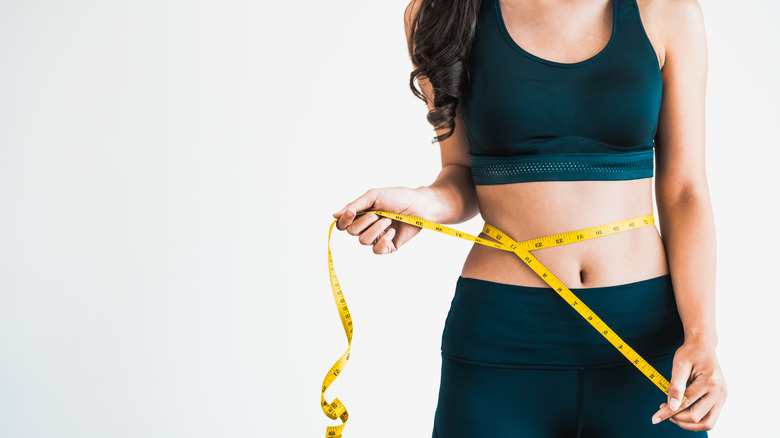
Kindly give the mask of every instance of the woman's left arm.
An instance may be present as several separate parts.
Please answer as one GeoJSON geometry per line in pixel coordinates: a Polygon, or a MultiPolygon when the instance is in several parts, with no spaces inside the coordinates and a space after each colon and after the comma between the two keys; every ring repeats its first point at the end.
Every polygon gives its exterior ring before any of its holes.
{"type": "Polygon", "coordinates": [[[727,388],[715,352],[717,341],[715,318],[715,293],[716,251],[714,219],[705,171],[705,102],[707,71],[707,46],[702,10],[697,0],[654,1],[654,9],[664,12],[658,14],[664,50],[663,76],[663,94],[656,140],[656,176],[655,185],[661,235],[664,243],[678,309],[684,328],[685,340],[674,356],[668,399],[652,417],[654,423],[667,419],[687,430],[711,430],[727,397],[727,388]],[[679,406],[684,393],[686,401],[679,406]]]}

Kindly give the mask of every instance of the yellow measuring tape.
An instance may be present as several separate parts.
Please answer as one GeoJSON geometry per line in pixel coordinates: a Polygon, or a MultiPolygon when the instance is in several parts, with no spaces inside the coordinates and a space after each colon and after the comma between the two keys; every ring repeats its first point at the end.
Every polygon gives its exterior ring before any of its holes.
{"type": "MultiPolygon", "coordinates": [[[[491,225],[485,224],[481,231],[497,241],[488,241],[423,218],[378,210],[358,213],[356,217],[363,214],[372,213],[405,223],[514,253],[534,271],[605,338],[660,389],[668,395],[669,381],[665,378],[612,330],[568,288],[531,254],[531,250],[557,246],[590,239],[640,227],[654,224],[654,219],[652,214],[627,219],[584,229],[517,242],[491,225]]],[[[342,419],[342,424],[335,426],[327,426],[326,437],[331,438],[340,437],[349,415],[345,407],[337,397],[329,404],[324,397],[324,393],[344,368],[349,358],[353,331],[352,320],[335,272],[330,246],[330,239],[333,228],[338,220],[334,220],[330,226],[328,237],[328,263],[331,286],[341,320],[347,337],[348,345],[346,350],[325,376],[322,386],[321,403],[324,413],[331,419],[342,419]]],[[[684,396],[681,405],[686,400],[684,396]]]]}

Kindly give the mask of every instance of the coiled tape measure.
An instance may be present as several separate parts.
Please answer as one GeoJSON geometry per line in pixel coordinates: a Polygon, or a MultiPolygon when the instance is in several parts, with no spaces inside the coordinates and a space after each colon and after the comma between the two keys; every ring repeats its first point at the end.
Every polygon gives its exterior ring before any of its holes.
{"type": "MultiPolygon", "coordinates": [[[[668,396],[669,381],[665,378],[612,330],[581,300],[530,253],[531,250],[562,245],[608,235],[627,230],[654,224],[654,218],[652,214],[617,221],[584,229],[517,242],[504,233],[489,224],[484,225],[482,232],[496,240],[496,242],[486,240],[454,229],[423,218],[378,210],[358,213],[356,217],[363,214],[372,213],[405,223],[514,253],[535,272],[573,308],[637,368],[668,396]]],[[[347,349],[331,368],[323,380],[321,399],[322,410],[330,419],[342,419],[342,424],[335,426],[327,426],[326,438],[340,438],[348,416],[346,408],[337,397],[329,404],[324,397],[324,393],[344,368],[349,358],[353,331],[352,319],[335,271],[330,246],[331,233],[338,219],[331,223],[328,236],[328,263],[331,287],[348,343],[347,349]]],[[[681,405],[686,400],[684,396],[681,405]]]]}

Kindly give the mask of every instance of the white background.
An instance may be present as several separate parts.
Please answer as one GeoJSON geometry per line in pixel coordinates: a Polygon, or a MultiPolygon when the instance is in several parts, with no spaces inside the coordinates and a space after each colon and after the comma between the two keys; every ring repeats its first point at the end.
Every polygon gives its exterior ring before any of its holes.
{"type": "MultiPolygon", "coordinates": [[[[347,346],[329,287],[326,260],[326,233],[334,212],[370,187],[423,185],[433,182],[441,163],[424,104],[411,94],[403,22],[404,1],[366,2],[149,1],[27,1],[0,2],[0,435],[4,437],[324,437],[325,426],[340,423],[327,419],[318,405],[321,379],[347,346]]],[[[712,437],[768,436],[779,409],[777,363],[768,359],[776,351],[778,328],[777,176],[780,87],[777,82],[780,5],[770,0],[743,3],[703,0],[710,54],[707,106],[707,169],[718,231],[717,316],[720,339],[718,353],[731,392],[712,437]]],[[[439,381],[441,330],[469,243],[425,230],[394,255],[379,257],[344,232],[333,232],[334,259],[355,323],[352,359],[325,398],[340,397],[350,411],[345,437],[430,436],[439,381]]],[[[476,234],[483,226],[479,217],[455,227],[476,234]]]]}

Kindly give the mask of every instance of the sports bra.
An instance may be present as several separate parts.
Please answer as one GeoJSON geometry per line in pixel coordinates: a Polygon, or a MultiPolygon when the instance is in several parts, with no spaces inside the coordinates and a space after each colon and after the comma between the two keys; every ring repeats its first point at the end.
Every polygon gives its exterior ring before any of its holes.
{"type": "Polygon", "coordinates": [[[635,0],[613,0],[612,32],[608,43],[594,56],[580,62],[564,63],[543,59],[524,50],[510,36],[502,16],[499,0],[482,0],[468,62],[470,73],[468,90],[459,100],[458,106],[466,133],[474,183],[480,185],[536,181],[625,180],[652,177],[654,165],[654,144],[661,101],[662,79],[656,53],[644,29],[635,0]]]}

